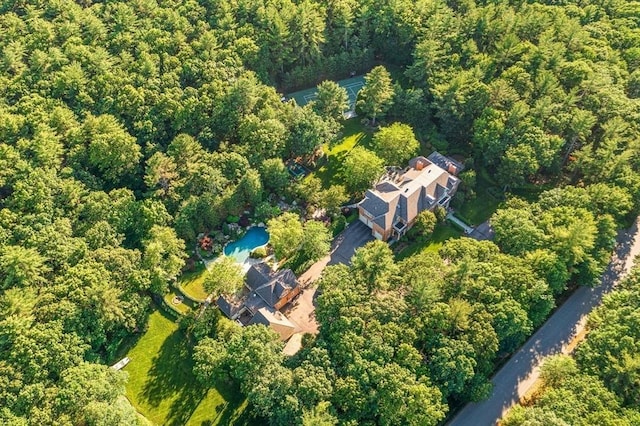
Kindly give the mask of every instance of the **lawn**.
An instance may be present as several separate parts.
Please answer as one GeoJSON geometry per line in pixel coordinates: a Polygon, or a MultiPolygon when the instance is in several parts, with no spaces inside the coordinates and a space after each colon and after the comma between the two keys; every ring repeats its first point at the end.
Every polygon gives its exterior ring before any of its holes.
{"type": "Polygon", "coordinates": [[[127,396],[137,410],[153,423],[160,425],[219,425],[242,424],[247,422],[245,411],[246,403],[238,390],[225,386],[208,389],[198,384],[192,372],[193,364],[185,336],[178,328],[177,324],[157,309],[149,316],[148,329],[126,355],[132,360],[124,369],[129,375],[126,391],[127,396]]]}
{"type": "Polygon", "coordinates": [[[183,273],[178,279],[178,283],[184,293],[189,296],[199,301],[203,301],[207,298],[208,294],[203,285],[206,275],[206,267],[198,262],[195,271],[183,273]]]}
{"type": "Polygon", "coordinates": [[[396,260],[399,261],[423,251],[432,252],[437,252],[448,239],[453,238],[459,238],[464,233],[449,222],[445,222],[438,225],[435,229],[430,239],[426,241],[416,241],[399,249],[396,253],[396,260]]]}
{"type": "Polygon", "coordinates": [[[188,305],[184,303],[176,304],[173,303],[173,298],[179,295],[173,291],[171,291],[165,295],[164,299],[167,304],[167,305],[171,306],[181,313],[183,314],[187,314],[191,309],[188,305]]]}
{"type": "Polygon", "coordinates": [[[456,215],[470,226],[476,226],[488,220],[497,209],[501,200],[495,196],[501,193],[500,189],[496,185],[490,178],[484,169],[477,173],[476,184],[476,197],[470,200],[465,201],[463,205],[456,210],[456,215]]]}
{"type": "Polygon", "coordinates": [[[341,139],[332,144],[326,144],[322,146],[325,153],[325,157],[318,168],[310,174],[319,178],[322,182],[323,188],[327,188],[334,184],[343,184],[340,174],[341,166],[347,154],[357,145],[362,145],[370,150],[371,135],[360,122],[358,118],[353,118],[344,122],[341,139]]]}

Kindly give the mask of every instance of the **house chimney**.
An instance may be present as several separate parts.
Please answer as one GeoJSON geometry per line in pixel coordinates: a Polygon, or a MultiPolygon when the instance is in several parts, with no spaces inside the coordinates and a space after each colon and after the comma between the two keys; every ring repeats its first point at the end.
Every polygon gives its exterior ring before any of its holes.
{"type": "Polygon", "coordinates": [[[448,167],[448,173],[451,174],[455,175],[457,172],[457,167],[455,165],[451,164],[449,164],[448,167]]]}
{"type": "Polygon", "coordinates": [[[423,169],[425,165],[422,160],[417,160],[415,169],[419,171],[423,169]]]}

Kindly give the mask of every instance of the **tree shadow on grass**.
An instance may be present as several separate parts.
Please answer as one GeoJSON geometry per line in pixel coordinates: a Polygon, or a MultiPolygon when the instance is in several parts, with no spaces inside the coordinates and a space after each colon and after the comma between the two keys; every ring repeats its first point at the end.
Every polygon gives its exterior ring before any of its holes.
{"type": "Polygon", "coordinates": [[[322,182],[325,189],[332,185],[339,184],[344,184],[341,173],[343,163],[349,151],[343,151],[334,155],[328,156],[325,164],[316,170],[315,174],[322,182]]]}
{"type": "Polygon", "coordinates": [[[215,407],[206,407],[209,409],[216,412],[216,418],[212,421],[201,422],[200,426],[220,425],[223,426],[230,425],[239,426],[246,425],[244,426],[262,425],[266,422],[262,420],[258,420],[252,415],[251,410],[247,409],[244,397],[237,386],[229,382],[219,381],[215,384],[215,388],[226,402],[215,407]]]}
{"type": "MultiPolygon", "coordinates": [[[[157,407],[164,401],[172,400],[163,424],[172,425],[185,425],[208,393],[209,389],[201,385],[196,379],[192,371],[193,365],[192,354],[185,336],[181,330],[176,330],[165,339],[153,360],[153,364],[147,375],[147,379],[142,390],[142,397],[147,404],[157,407]]],[[[238,389],[225,383],[216,384],[216,389],[225,401],[213,406],[204,408],[213,414],[218,412],[217,419],[212,423],[206,421],[202,424],[231,424],[231,420],[235,424],[234,418],[239,408],[244,402],[244,398],[238,389]]]]}
{"type": "Polygon", "coordinates": [[[166,399],[175,399],[165,420],[166,424],[184,425],[207,392],[196,381],[192,371],[193,364],[185,336],[180,330],[176,330],[166,338],[155,357],[142,391],[143,399],[151,406],[158,406],[166,399]]]}

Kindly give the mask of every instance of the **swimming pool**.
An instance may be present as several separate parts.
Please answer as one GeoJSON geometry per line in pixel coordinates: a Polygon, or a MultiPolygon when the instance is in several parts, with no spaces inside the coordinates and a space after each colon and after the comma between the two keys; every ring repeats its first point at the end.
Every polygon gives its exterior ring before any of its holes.
{"type": "Polygon", "coordinates": [[[241,239],[230,243],[225,246],[223,251],[226,256],[233,257],[237,262],[242,263],[246,261],[253,250],[267,244],[269,240],[269,235],[265,228],[261,227],[251,227],[241,239]]]}

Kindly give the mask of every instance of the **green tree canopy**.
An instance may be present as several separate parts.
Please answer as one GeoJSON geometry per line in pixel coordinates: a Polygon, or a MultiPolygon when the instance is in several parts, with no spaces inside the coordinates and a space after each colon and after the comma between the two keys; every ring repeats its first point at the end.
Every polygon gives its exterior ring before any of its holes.
{"type": "Polygon", "coordinates": [[[403,167],[409,159],[415,156],[418,152],[420,145],[415,136],[411,127],[405,124],[399,123],[394,123],[389,126],[380,128],[373,136],[373,146],[377,155],[384,160],[387,165],[391,165],[403,167]]]}
{"type": "Polygon", "coordinates": [[[170,281],[176,279],[180,271],[184,265],[185,249],[185,245],[183,241],[179,239],[172,228],[155,225],[150,229],[150,234],[148,239],[144,241],[144,251],[143,260],[145,267],[149,270],[151,278],[151,287],[152,291],[161,294],[165,292],[170,281]]]}
{"type": "Polygon", "coordinates": [[[304,231],[303,226],[298,215],[291,212],[286,212],[279,216],[268,221],[267,225],[269,230],[270,238],[270,243],[274,250],[276,256],[280,261],[290,256],[300,249],[301,244],[304,240],[304,231]]]}
{"type": "Polygon", "coordinates": [[[329,253],[331,242],[331,234],[328,228],[321,222],[313,220],[308,220],[303,227],[303,239],[299,250],[302,255],[308,261],[316,261],[329,253]]]}
{"type": "Polygon", "coordinates": [[[377,66],[370,71],[365,77],[365,85],[358,94],[358,99],[357,103],[360,110],[371,119],[374,126],[377,119],[384,115],[391,105],[394,93],[390,73],[382,66],[377,66]]]}
{"type": "Polygon", "coordinates": [[[260,166],[260,174],[264,188],[275,193],[282,193],[289,183],[290,175],[283,161],[278,158],[271,158],[262,162],[260,166]]]}
{"type": "Polygon", "coordinates": [[[333,81],[324,81],[317,86],[317,97],[314,99],[313,108],[318,114],[324,118],[330,118],[337,121],[341,121],[343,118],[343,114],[349,107],[349,99],[346,90],[333,81]]]}
{"type": "Polygon", "coordinates": [[[231,257],[224,256],[211,264],[204,281],[203,285],[206,291],[213,294],[216,297],[222,294],[232,294],[242,288],[244,278],[241,266],[231,257]]]}
{"type": "Polygon", "coordinates": [[[344,162],[341,173],[342,177],[350,192],[358,194],[364,193],[382,174],[384,170],[383,166],[384,162],[377,155],[363,147],[357,146],[349,152],[344,162]]]}

